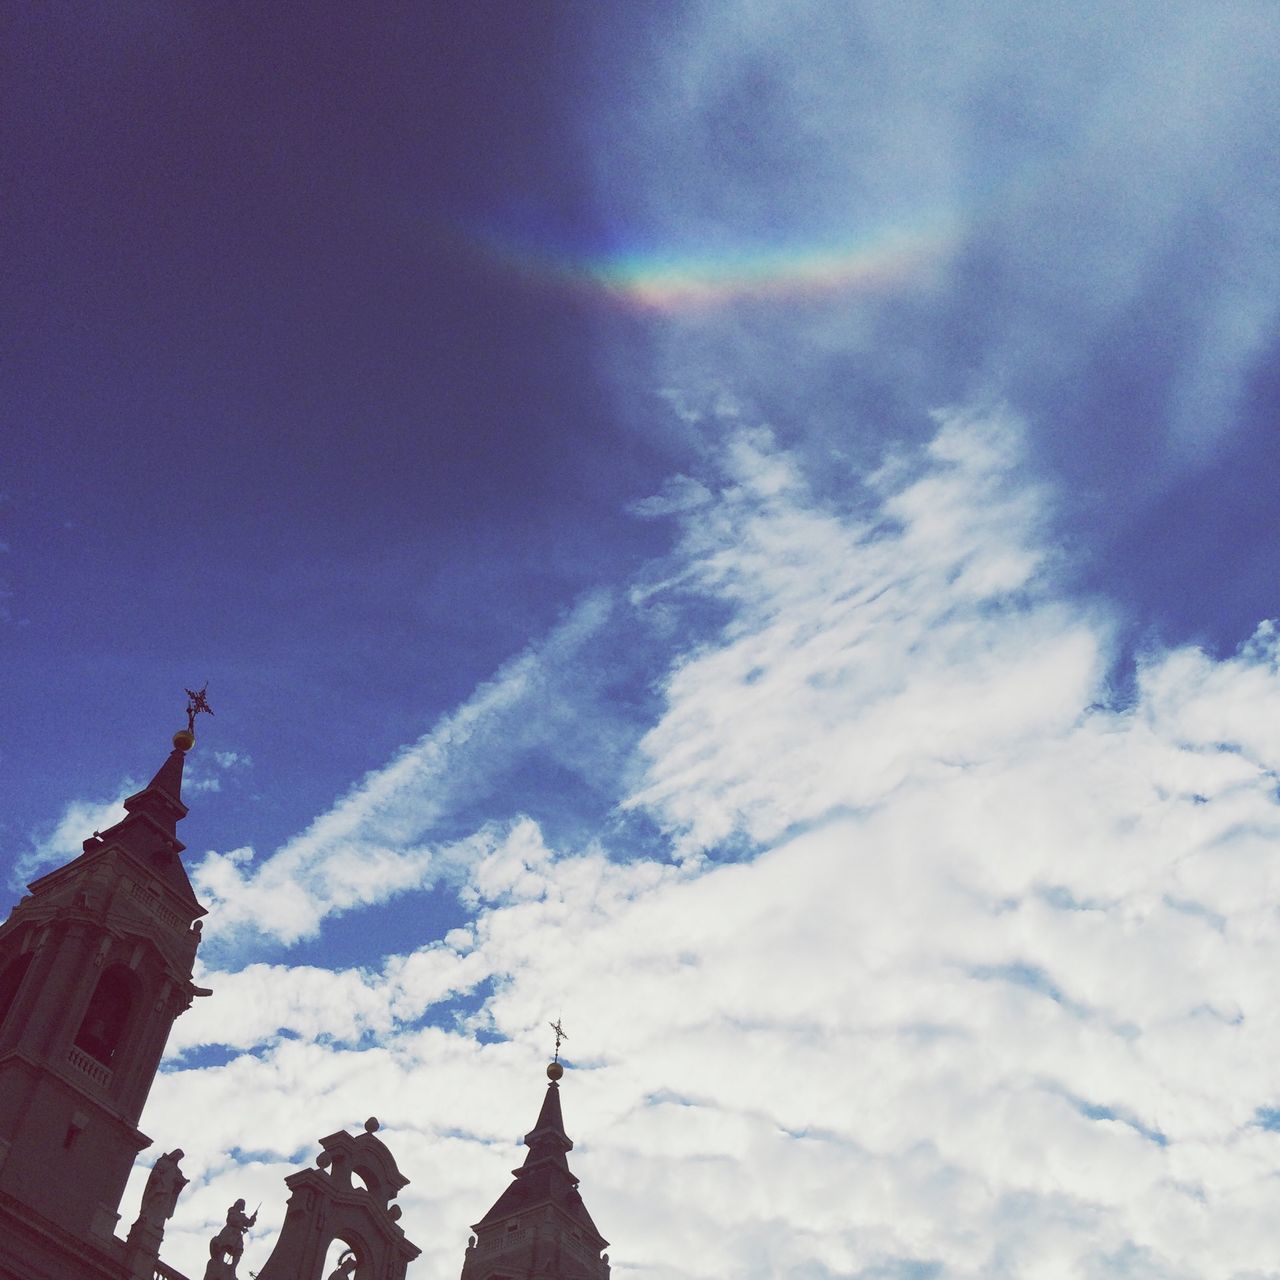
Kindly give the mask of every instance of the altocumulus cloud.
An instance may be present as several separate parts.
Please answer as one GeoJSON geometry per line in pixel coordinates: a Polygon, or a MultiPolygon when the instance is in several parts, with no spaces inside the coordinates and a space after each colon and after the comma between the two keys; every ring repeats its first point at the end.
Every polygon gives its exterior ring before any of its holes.
{"type": "MultiPolygon", "coordinates": [[[[730,421],[698,502],[668,504],[683,530],[674,554],[630,586],[629,606],[592,621],[593,636],[645,626],[652,612],[715,609],[721,622],[670,657],[661,712],[636,746],[632,784],[616,801],[650,816],[663,833],[649,857],[613,857],[606,838],[556,849],[528,816],[484,824],[453,863],[469,923],[368,971],[257,965],[206,977],[219,993],[183,1019],[147,1116],[151,1133],[191,1150],[195,1183],[173,1224],[173,1260],[192,1269],[232,1197],[265,1201],[245,1265],[261,1262],[281,1211],[280,1177],[318,1133],[377,1111],[413,1183],[404,1197],[424,1276],[456,1272],[466,1227],[498,1193],[537,1100],[538,1024],[562,1009],[577,1031],[565,1105],[592,1211],[613,1242],[616,1274],[678,1277],[1258,1277],[1272,1271],[1278,1242],[1273,1203],[1280,1138],[1266,1123],[1279,1098],[1280,1025],[1270,987],[1278,963],[1280,636],[1266,623],[1224,662],[1191,648],[1146,653],[1129,696],[1116,700],[1108,616],[1058,588],[1047,495],[1021,474],[1021,428],[1005,414],[940,414],[928,447],[895,455],[844,505],[812,493],[797,462],[765,432],[730,421]],[[223,1066],[184,1066],[195,1045],[227,1045],[223,1066]],[[431,1019],[469,991],[471,1013],[431,1019]]],[[[353,907],[328,887],[349,877],[367,842],[396,849],[379,795],[412,797],[422,742],[317,822],[325,873],[296,875],[297,847],[277,855],[310,917],[353,907]]],[[[368,901],[406,877],[375,862],[368,901]]],[[[421,776],[448,797],[450,761],[421,776]]]]}

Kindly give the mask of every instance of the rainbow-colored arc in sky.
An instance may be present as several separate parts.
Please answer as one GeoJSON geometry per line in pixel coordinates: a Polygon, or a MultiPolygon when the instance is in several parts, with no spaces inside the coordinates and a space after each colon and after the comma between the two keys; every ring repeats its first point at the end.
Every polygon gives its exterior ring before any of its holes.
{"type": "Polygon", "coordinates": [[[530,279],[605,296],[638,310],[667,313],[711,308],[737,300],[816,296],[840,292],[881,292],[903,283],[954,243],[954,225],[950,220],[914,230],[892,229],[846,243],[707,253],[633,252],[588,256],[548,253],[486,238],[486,253],[530,279]]]}

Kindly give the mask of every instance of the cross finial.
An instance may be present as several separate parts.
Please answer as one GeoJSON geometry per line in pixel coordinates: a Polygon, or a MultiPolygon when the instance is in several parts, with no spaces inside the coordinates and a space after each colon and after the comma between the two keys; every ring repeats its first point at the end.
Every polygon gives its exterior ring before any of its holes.
{"type": "Polygon", "coordinates": [[[212,709],[209,705],[206,698],[207,682],[198,692],[188,688],[184,691],[188,694],[187,714],[188,720],[188,732],[194,735],[194,728],[195,716],[200,713],[214,714],[212,709]]]}
{"type": "Polygon", "coordinates": [[[562,1029],[560,1017],[554,1022],[549,1024],[555,1034],[555,1053],[553,1061],[558,1062],[559,1049],[563,1041],[568,1039],[567,1033],[562,1029]]]}

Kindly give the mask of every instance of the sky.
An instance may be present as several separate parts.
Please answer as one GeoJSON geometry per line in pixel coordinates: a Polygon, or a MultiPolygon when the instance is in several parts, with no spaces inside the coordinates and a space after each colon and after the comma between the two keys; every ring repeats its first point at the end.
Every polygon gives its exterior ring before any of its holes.
{"type": "Polygon", "coordinates": [[[406,1177],[404,1226],[423,1251],[410,1280],[456,1276],[469,1230],[504,1188],[539,1107],[554,1018],[568,1031],[563,1099],[573,1164],[619,1279],[1258,1280],[1279,1274],[1280,1026],[1273,981],[1280,961],[1280,232],[1280,14],[1270,0],[1108,4],[729,2],[176,6],[139,2],[12,8],[0,43],[6,183],[0,393],[0,775],[6,907],[32,877],[67,859],[162,762],[190,687],[209,687],[187,767],[186,867],[208,914],[196,980],[215,992],[178,1020],[141,1125],[152,1138],[121,1209],[127,1229],[152,1156],[181,1145],[188,1178],[163,1256],[194,1276],[232,1199],[263,1204],[243,1265],[260,1267],[283,1219],[285,1174],[315,1158],[318,1136],[376,1115],[406,1177]]]}

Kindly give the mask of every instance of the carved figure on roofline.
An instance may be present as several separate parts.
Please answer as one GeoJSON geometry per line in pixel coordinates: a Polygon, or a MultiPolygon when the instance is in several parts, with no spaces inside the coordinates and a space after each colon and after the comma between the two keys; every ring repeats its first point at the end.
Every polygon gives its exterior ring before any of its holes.
{"type": "Polygon", "coordinates": [[[237,1266],[243,1251],[243,1235],[256,1223],[257,1211],[250,1215],[245,1214],[245,1200],[237,1199],[227,1212],[226,1223],[210,1242],[210,1261],[207,1265],[204,1280],[235,1280],[237,1266]]]}
{"type": "Polygon", "coordinates": [[[188,1182],[178,1165],[185,1153],[179,1148],[161,1155],[150,1170],[142,1194],[138,1216],[131,1227],[126,1242],[129,1265],[132,1274],[150,1276],[155,1269],[166,1223],[173,1215],[179,1195],[188,1182]]]}
{"type": "Polygon", "coordinates": [[[179,1162],[184,1156],[183,1150],[178,1148],[159,1157],[149,1174],[142,1195],[139,1218],[159,1228],[174,1214],[178,1196],[188,1183],[179,1166],[179,1162]]]}

